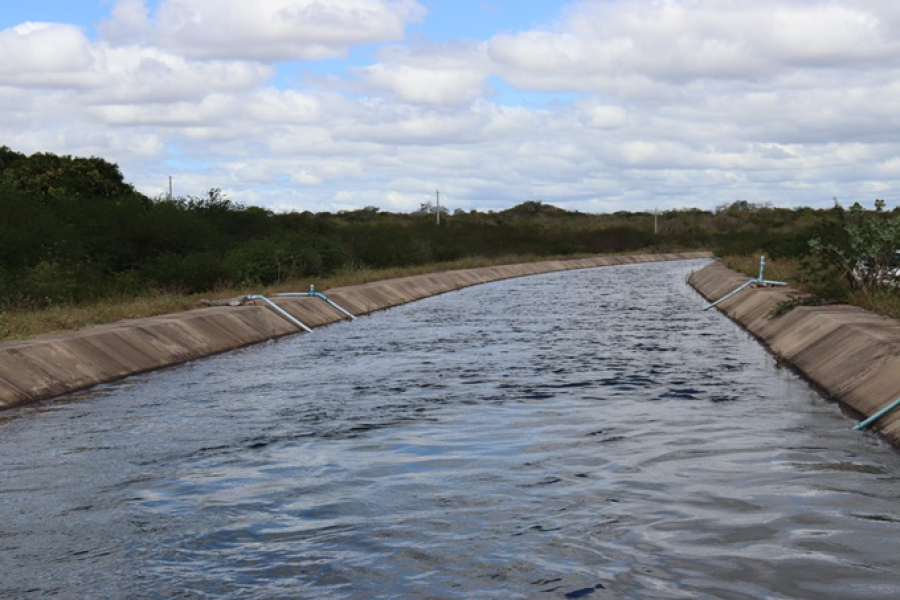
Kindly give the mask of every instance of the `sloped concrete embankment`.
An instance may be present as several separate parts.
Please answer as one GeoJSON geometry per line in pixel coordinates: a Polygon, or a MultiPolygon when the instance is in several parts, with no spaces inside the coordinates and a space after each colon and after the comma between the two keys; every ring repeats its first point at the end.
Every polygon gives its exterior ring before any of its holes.
{"type": "MultiPolygon", "coordinates": [[[[0,408],[7,408],[67,393],[134,374],[177,364],[298,332],[294,325],[265,306],[203,308],[171,315],[121,322],[76,332],[43,336],[34,339],[0,344],[0,408]]],[[[503,279],[556,271],[648,262],[711,258],[709,252],[601,257],[560,261],[550,261],[444,272],[383,281],[329,290],[327,297],[353,314],[360,315],[461,288],[503,279]]],[[[277,298],[276,304],[301,322],[312,328],[336,322],[347,317],[318,298],[277,298]]]]}
{"type": "MultiPolygon", "coordinates": [[[[834,399],[847,405],[866,417],[871,416],[900,397],[900,322],[873,314],[856,307],[845,305],[795,308],[781,317],[771,319],[766,315],[780,302],[797,290],[780,287],[747,289],[719,305],[719,309],[760,339],[782,360],[788,363],[834,399]]],[[[717,300],[746,282],[750,278],[727,269],[720,263],[712,263],[691,276],[689,283],[702,295],[711,301],[717,300]]],[[[900,408],[877,421],[873,427],[894,445],[900,447],[900,408]]]]}

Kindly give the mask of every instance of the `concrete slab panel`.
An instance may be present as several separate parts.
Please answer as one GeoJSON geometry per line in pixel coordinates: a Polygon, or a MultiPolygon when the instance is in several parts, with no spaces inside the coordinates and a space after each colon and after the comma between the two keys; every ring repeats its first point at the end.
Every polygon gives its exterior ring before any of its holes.
{"type": "MultiPolygon", "coordinates": [[[[843,305],[814,307],[799,307],[778,318],[768,318],[768,312],[781,300],[799,291],[789,288],[749,288],[718,306],[723,312],[761,340],[782,360],[797,370],[829,396],[868,417],[900,397],[900,323],[855,307],[843,305]]],[[[709,301],[715,301],[746,281],[742,276],[727,269],[719,263],[712,263],[691,276],[689,283],[709,301]]],[[[900,446],[900,410],[877,421],[873,427],[895,446],[900,446]]]]}

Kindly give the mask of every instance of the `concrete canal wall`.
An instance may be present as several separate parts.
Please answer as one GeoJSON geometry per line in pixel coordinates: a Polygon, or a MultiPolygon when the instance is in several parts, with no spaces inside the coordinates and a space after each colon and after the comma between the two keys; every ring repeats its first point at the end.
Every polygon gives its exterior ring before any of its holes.
{"type": "MultiPolygon", "coordinates": [[[[34,339],[0,344],[0,408],[7,408],[67,393],[134,374],[177,364],[298,332],[297,327],[263,305],[203,308],[176,314],[116,323],[74,332],[41,336],[34,339]]],[[[355,315],[362,315],[430,296],[482,283],[515,277],[566,270],[648,262],[711,258],[709,252],[596,257],[583,259],[551,261],[453,271],[408,277],[328,290],[328,298],[355,315]]],[[[278,306],[311,329],[347,318],[319,298],[273,298],[278,306]]]]}
{"type": "MultiPolygon", "coordinates": [[[[797,290],[779,287],[751,287],[720,304],[718,308],[764,342],[779,359],[788,363],[834,399],[854,409],[866,417],[871,416],[900,397],[900,322],[873,314],[859,308],[846,305],[795,308],[783,316],[771,320],[767,315],[779,303],[797,290]]],[[[749,277],[729,270],[720,263],[712,263],[691,276],[690,284],[709,301],[717,300],[748,281],[749,277]]],[[[877,420],[872,427],[894,445],[900,447],[900,408],[877,420]]]]}

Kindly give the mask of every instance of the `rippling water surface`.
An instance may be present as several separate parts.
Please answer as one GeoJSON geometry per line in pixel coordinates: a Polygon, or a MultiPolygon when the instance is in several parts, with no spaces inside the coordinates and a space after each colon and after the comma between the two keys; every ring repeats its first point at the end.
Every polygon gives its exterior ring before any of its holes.
{"type": "Polygon", "coordinates": [[[813,392],[723,316],[700,311],[704,302],[683,283],[697,261],[615,267],[537,276],[470,288],[269,344],[128,380],[72,397],[0,414],[0,597],[207,598],[734,598],[895,599],[900,597],[900,456],[874,437],[849,431],[852,421],[813,392]]]}

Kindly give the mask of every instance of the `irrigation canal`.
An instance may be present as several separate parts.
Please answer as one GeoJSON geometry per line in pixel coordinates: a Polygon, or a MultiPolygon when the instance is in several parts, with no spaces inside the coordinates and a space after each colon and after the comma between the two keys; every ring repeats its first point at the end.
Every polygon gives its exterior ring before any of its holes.
{"type": "Polygon", "coordinates": [[[508,280],[465,289],[299,335],[0,414],[0,596],[12,598],[561,598],[894,599],[900,596],[900,455],[873,436],[850,431],[853,421],[786,370],[744,332],[718,313],[701,311],[704,301],[683,282],[703,261],[618,266],[508,280]]]}

